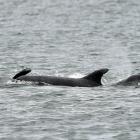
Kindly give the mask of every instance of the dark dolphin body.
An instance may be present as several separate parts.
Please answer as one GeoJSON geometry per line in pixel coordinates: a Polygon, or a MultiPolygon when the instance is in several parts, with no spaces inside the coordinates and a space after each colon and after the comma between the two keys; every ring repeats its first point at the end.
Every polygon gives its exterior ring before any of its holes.
{"type": "Polygon", "coordinates": [[[140,74],[135,74],[137,75],[133,75],[129,77],[128,78],[118,82],[119,83],[114,84],[116,85],[127,86],[138,86],[140,83],[140,74]]]}
{"type": "Polygon", "coordinates": [[[18,73],[13,77],[13,79],[23,81],[27,81],[34,82],[40,84],[44,84],[44,83],[53,85],[64,86],[69,86],[76,87],[74,86],[83,87],[91,87],[100,86],[102,85],[101,80],[102,76],[109,71],[106,68],[104,69],[97,70],[82,78],[67,78],[63,77],[47,76],[29,76],[25,74],[27,74],[32,71],[30,70],[32,69],[24,69],[18,73]]]}

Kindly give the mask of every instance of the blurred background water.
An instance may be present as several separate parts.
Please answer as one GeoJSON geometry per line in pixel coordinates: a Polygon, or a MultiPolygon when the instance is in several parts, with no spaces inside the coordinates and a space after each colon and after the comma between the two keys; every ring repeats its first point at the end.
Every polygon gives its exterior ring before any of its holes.
{"type": "Polygon", "coordinates": [[[60,0],[0,0],[0,84],[0,139],[5,140],[26,140],[30,139],[39,140],[112,140],[140,140],[140,92],[139,88],[133,87],[112,87],[111,84],[123,79],[132,74],[140,73],[140,40],[140,1],[124,0],[60,0]],[[28,84],[16,83],[11,83],[11,77],[24,67],[28,67],[33,69],[33,74],[72,76],[76,77],[90,73],[99,68],[109,68],[110,70],[103,79],[103,83],[107,86],[90,88],[43,86],[37,86],[28,84]]]}

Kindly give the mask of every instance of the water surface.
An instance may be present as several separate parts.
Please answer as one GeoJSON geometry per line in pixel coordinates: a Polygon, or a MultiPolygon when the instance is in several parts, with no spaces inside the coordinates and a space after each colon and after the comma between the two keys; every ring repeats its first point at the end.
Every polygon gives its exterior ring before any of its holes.
{"type": "Polygon", "coordinates": [[[140,2],[128,0],[86,0],[88,1],[80,0],[73,1],[67,0],[15,0],[0,0],[0,84],[0,139],[7,140],[31,139],[38,140],[115,140],[140,140],[140,111],[139,107],[140,93],[140,89],[136,87],[116,87],[110,85],[130,75],[140,72],[140,49],[139,45],[140,31],[140,2]],[[76,77],[83,76],[100,68],[109,68],[110,70],[103,78],[104,87],[84,88],[75,87],[37,86],[31,84],[21,83],[15,83],[11,82],[11,77],[24,67],[28,67],[32,69],[32,74],[41,75],[49,75],[72,76],[76,77]]]}

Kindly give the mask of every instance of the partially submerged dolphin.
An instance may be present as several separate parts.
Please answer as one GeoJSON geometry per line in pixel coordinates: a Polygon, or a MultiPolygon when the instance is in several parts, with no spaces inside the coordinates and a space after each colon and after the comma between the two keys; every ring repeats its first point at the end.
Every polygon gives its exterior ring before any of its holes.
{"type": "Polygon", "coordinates": [[[76,87],[74,86],[83,87],[93,87],[100,86],[102,85],[101,80],[102,76],[109,71],[108,70],[107,68],[97,70],[92,73],[91,73],[84,77],[80,78],[68,78],[64,77],[48,76],[31,76],[25,75],[31,72],[31,69],[25,68],[27,69],[24,69],[18,73],[12,78],[16,80],[25,81],[34,82],[40,84],[48,84],[62,86],[69,86],[76,87]]]}
{"type": "Polygon", "coordinates": [[[116,85],[127,86],[138,86],[140,83],[140,74],[135,74],[137,75],[133,75],[129,77],[128,78],[118,82],[119,83],[114,84],[116,85]]]}

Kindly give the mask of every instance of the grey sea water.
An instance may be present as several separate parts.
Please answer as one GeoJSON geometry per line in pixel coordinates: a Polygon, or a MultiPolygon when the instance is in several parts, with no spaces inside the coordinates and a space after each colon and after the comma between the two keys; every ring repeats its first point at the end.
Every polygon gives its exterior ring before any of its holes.
{"type": "Polygon", "coordinates": [[[48,0],[0,0],[0,90],[0,139],[3,140],[91,140],[140,140],[140,88],[134,87],[116,87],[110,85],[130,75],[140,72],[140,1],[124,0],[48,0]],[[28,83],[15,83],[11,81],[11,77],[24,67],[28,67],[32,69],[32,73],[38,75],[58,75],[62,76],[75,77],[83,76],[100,68],[108,68],[111,70],[103,77],[103,82],[104,86],[91,88],[44,86],[36,86],[28,83]]]}

